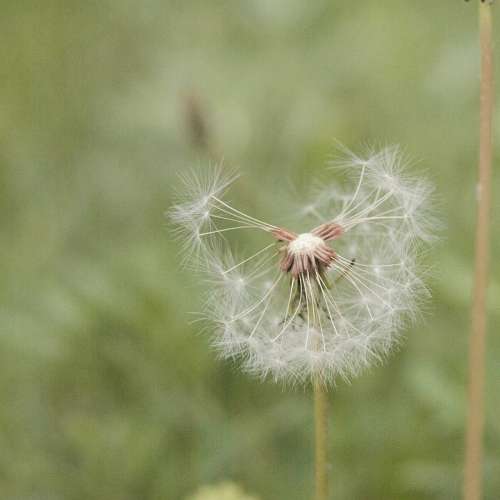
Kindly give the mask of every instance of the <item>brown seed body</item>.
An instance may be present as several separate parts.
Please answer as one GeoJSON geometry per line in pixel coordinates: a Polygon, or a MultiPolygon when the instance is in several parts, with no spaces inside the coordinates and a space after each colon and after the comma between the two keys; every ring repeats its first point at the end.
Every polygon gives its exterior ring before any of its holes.
{"type": "Polygon", "coordinates": [[[333,249],[331,249],[326,243],[335,239],[341,236],[343,232],[343,228],[337,224],[327,223],[314,228],[311,232],[299,234],[280,228],[272,231],[273,236],[279,241],[286,243],[280,250],[283,254],[280,263],[280,268],[285,272],[290,272],[293,278],[297,278],[302,275],[316,272],[317,271],[321,273],[329,267],[335,259],[336,255],[333,249]]]}

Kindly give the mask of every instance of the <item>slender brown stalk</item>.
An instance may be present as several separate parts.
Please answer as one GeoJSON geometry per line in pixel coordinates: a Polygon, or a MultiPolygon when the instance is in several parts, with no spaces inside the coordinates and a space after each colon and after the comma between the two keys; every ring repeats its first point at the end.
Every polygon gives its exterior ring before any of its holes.
{"type": "Polygon", "coordinates": [[[482,479],[482,440],[484,421],[485,340],[486,334],[486,294],[489,270],[489,236],[491,193],[492,145],[493,83],[492,32],[492,1],[480,1],[479,10],[479,22],[481,61],[480,106],[479,175],[477,194],[477,210],[475,252],[475,271],[472,314],[472,325],[469,350],[469,374],[468,415],[466,441],[464,485],[464,500],[477,500],[481,499],[482,479]]]}
{"type": "Polygon", "coordinates": [[[314,398],[315,420],[315,485],[316,487],[315,500],[327,500],[328,496],[328,400],[326,387],[317,378],[314,382],[314,398]]]}

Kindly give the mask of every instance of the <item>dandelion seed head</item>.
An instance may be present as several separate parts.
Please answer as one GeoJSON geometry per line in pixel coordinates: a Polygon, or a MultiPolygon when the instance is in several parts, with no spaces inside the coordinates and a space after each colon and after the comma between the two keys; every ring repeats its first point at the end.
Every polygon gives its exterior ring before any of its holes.
{"type": "Polygon", "coordinates": [[[405,326],[417,318],[420,301],[429,294],[421,278],[419,256],[423,243],[432,237],[436,223],[427,203],[433,191],[425,181],[407,174],[408,161],[398,147],[386,147],[361,157],[343,148],[341,158],[332,165],[344,175],[344,181],[321,181],[314,184],[308,201],[302,202],[297,211],[297,228],[311,223],[308,231],[298,233],[246,213],[224,199],[224,194],[235,179],[214,168],[202,177],[191,174],[184,175],[184,191],[169,213],[184,244],[183,251],[191,268],[202,272],[207,292],[203,315],[213,334],[213,344],[222,357],[237,359],[248,373],[292,383],[303,383],[313,378],[332,384],[337,378],[350,379],[372,365],[381,362],[398,343],[405,326]],[[241,231],[264,232],[269,242],[255,253],[236,257],[226,236],[241,231]]]}

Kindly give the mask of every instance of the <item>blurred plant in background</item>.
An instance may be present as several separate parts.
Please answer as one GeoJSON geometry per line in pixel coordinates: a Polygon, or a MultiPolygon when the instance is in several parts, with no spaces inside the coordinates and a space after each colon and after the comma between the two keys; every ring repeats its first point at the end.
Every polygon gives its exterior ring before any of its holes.
{"type": "Polygon", "coordinates": [[[186,500],[258,500],[257,497],[247,495],[237,484],[226,482],[213,486],[203,486],[193,495],[186,500]]]}
{"type": "MultiPolygon", "coordinates": [[[[177,267],[177,248],[163,222],[163,208],[171,204],[175,174],[212,156],[195,147],[186,127],[186,95],[195,95],[203,111],[214,150],[224,150],[225,161],[244,170],[246,182],[233,192],[244,210],[254,212],[256,205],[277,216],[273,201],[251,196],[263,182],[272,186],[285,176],[297,183],[317,173],[335,137],[354,147],[358,137],[406,144],[409,154],[434,167],[430,173],[443,200],[442,219],[447,221],[446,243],[433,250],[432,319],[408,334],[406,348],[383,369],[375,369],[348,388],[339,383],[332,411],[334,462],[337,498],[434,499],[459,497],[464,435],[467,331],[472,270],[477,107],[477,13],[465,2],[368,1],[355,3],[260,0],[253,2],[157,1],[136,2],[107,0],[97,3],[55,0],[44,2],[4,0],[0,19],[2,87],[0,94],[0,394],[0,490],[6,499],[183,499],[201,486],[230,478],[264,500],[276,498],[305,499],[311,488],[311,419],[308,396],[300,391],[283,393],[281,389],[240,376],[231,364],[213,360],[204,338],[195,336],[187,315],[201,303],[198,288],[177,267]]],[[[500,432],[497,378],[500,337],[492,335],[488,344],[485,452],[485,498],[492,500],[500,489],[500,432]]],[[[497,269],[492,270],[489,307],[492,329],[500,320],[500,282],[497,269]]],[[[500,234],[493,232],[492,262],[500,255],[500,234]]],[[[499,197],[494,198],[492,228],[499,227],[499,197]]],[[[493,191],[498,193],[499,177],[495,173],[493,191]]]]}

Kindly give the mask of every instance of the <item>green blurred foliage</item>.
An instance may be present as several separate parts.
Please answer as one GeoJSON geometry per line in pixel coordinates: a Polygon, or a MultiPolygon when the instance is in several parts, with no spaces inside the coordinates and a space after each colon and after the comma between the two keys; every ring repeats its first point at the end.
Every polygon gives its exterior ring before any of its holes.
{"type": "MultiPolygon", "coordinates": [[[[261,499],[308,499],[312,486],[312,416],[309,390],[284,388],[242,376],[236,366],[216,360],[206,337],[197,335],[188,313],[198,307],[203,290],[193,277],[179,267],[179,250],[162,215],[175,193],[176,173],[219,157],[245,174],[232,194],[240,206],[256,214],[284,212],[280,197],[283,177],[303,184],[324,167],[336,138],[354,149],[365,143],[401,143],[437,185],[439,215],[446,225],[442,240],[429,254],[433,301],[399,353],[349,385],[340,382],[331,399],[332,489],[338,499],[454,499],[460,495],[465,411],[467,344],[473,249],[478,72],[476,11],[473,2],[400,0],[349,2],[282,0],[226,1],[24,1],[2,0],[0,22],[0,345],[0,497],[12,500],[182,499],[202,486],[230,479],[261,499]]],[[[499,172],[494,173],[493,247],[488,348],[485,499],[499,498],[500,482],[499,322],[499,172]]]]}

